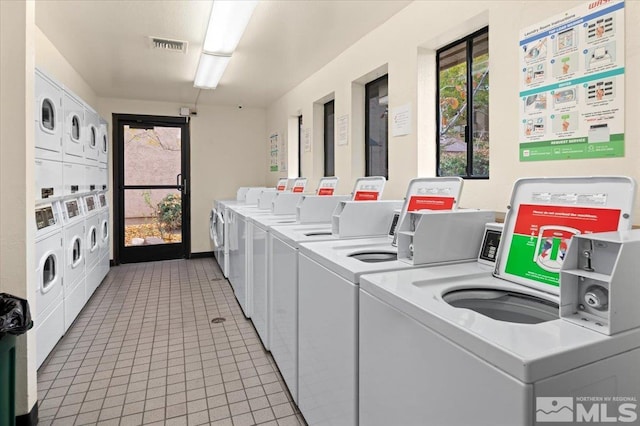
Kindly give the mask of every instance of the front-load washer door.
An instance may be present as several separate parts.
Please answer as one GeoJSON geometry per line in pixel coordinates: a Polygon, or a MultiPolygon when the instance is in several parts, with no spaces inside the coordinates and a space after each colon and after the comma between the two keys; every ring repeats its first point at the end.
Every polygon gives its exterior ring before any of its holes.
{"type": "Polygon", "coordinates": [[[224,231],[224,219],[221,213],[217,211],[216,216],[217,218],[215,222],[215,227],[213,236],[214,238],[214,247],[221,249],[224,247],[225,239],[224,241],[225,236],[224,231]]]}

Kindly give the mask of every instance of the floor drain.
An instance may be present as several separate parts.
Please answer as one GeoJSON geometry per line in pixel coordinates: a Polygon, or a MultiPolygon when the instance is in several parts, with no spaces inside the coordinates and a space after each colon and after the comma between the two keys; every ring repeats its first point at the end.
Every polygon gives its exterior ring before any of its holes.
{"type": "Polygon", "coordinates": [[[226,320],[226,319],[222,317],[218,317],[213,319],[212,318],[211,323],[212,323],[216,324],[225,322],[226,320]]]}
{"type": "Polygon", "coordinates": [[[211,279],[211,281],[219,281],[222,279],[220,278],[215,278],[211,279]]]}

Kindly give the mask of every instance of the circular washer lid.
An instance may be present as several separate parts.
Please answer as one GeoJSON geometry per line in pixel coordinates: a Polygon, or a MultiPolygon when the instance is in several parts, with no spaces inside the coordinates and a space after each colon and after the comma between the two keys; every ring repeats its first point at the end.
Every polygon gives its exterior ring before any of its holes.
{"type": "Polygon", "coordinates": [[[353,253],[348,256],[354,258],[363,262],[370,263],[379,263],[384,262],[393,261],[397,260],[397,252],[393,251],[377,251],[373,252],[363,252],[353,253]]]}
{"type": "Polygon", "coordinates": [[[443,295],[443,300],[454,307],[469,309],[496,320],[514,323],[527,324],[534,324],[559,319],[559,307],[557,303],[527,294],[497,289],[462,289],[449,292],[443,295]]]}

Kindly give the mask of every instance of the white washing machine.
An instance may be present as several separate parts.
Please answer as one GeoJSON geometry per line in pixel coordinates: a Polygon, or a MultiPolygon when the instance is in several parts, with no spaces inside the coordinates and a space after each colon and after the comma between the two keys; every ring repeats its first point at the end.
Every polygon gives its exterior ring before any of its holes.
{"type": "Polygon", "coordinates": [[[67,163],[85,164],[84,151],[85,125],[84,111],[84,107],[81,101],[71,93],[64,91],[62,104],[63,108],[63,132],[62,136],[63,156],[63,161],[67,163]]]}
{"type": "MultiPolygon", "coordinates": [[[[399,219],[402,202],[380,201],[374,203],[349,201],[341,203],[335,211],[330,225],[303,225],[292,227],[273,227],[269,240],[270,266],[268,271],[270,298],[270,327],[271,351],[295,401],[298,400],[298,251],[301,243],[319,241],[389,235],[392,238],[399,219]]],[[[440,179],[438,185],[432,186],[433,179],[418,178],[411,181],[405,198],[417,201],[405,204],[406,209],[410,204],[413,209],[424,208],[418,205],[417,200],[424,200],[424,194],[431,193],[430,207],[453,208],[457,203],[462,184],[460,178],[440,179]],[[441,202],[446,194],[448,198],[446,203],[441,202]]],[[[363,178],[356,181],[352,195],[355,200],[357,192],[364,189],[368,191],[384,189],[384,178],[378,180],[376,189],[371,186],[376,182],[376,178],[363,178]]],[[[374,195],[375,200],[381,198],[374,195]]]]}
{"type": "Polygon", "coordinates": [[[249,232],[251,240],[250,250],[248,254],[247,268],[248,272],[248,290],[252,306],[251,311],[252,321],[266,349],[270,351],[270,296],[269,283],[268,279],[270,254],[269,250],[270,228],[274,226],[291,226],[301,223],[299,219],[303,217],[310,223],[330,223],[334,211],[338,203],[349,199],[349,196],[305,196],[297,203],[295,215],[257,215],[249,218],[249,232]]]}
{"type": "Polygon", "coordinates": [[[98,199],[95,193],[91,193],[82,197],[84,212],[85,210],[85,259],[86,281],[85,285],[86,293],[86,301],[90,298],[101,283],[102,279],[101,275],[102,269],[99,263],[101,256],[100,246],[101,218],[101,211],[98,199]]]}
{"type": "Polygon", "coordinates": [[[63,89],[52,79],[42,71],[36,68],[35,73],[35,109],[35,158],[45,160],[62,161],[63,110],[62,105],[63,89]]]}
{"type": "MultiPolygon", "coordinates": [[[[231,240],[229,256],[229,279],[241,307],[246,317],[251,319],[253,304],[252,280],[253,276],[253,225],[250,217],[273,216],[278,216],[277,224],[295,223],[297,219],[296,213],[298,205],[305,196],[303,193],[307,180],[306,178],[295,178],[290,191],[273,191],[273,189],[262,189],[255,203],[249,204],[249,194],[245,205],[231,205],[228,210],[233,211],[230,221],[230,228],[231,240]],[[237,246],[233,243],[237,241],[237,246]]],[[[325,212],[322,206],[327,204],[324,197],[316,197],[318,201],[317,206],[318,213],[325,212]]],[[[262,277],[265,285],[260,288],[266,288],[266,277],[262,277]]],[[[267,327],[262,328],[264,336],[267,327]]],[[[266,316],[266,309],[262,313],[266,316]]]]}
{"type": "MultiPolygon", "coordinates": [[[[557,267],[563,263],[571,237],[631,227],[635,184],[630,178],[592,177],[588,178],[536,178],[520,180],[515,184],[498,253],[494,276],[473,271],[470,265],[462,265],[470,271],[451,268],[424,268],[362,277],[360,293],[360,423],[370,425],[406,424],[495,425],[532,425],[539,421],[571,421],[581,398],[639,397],[640,393],[640,329],[636,328],[610,337],[559,317],[559,307],[567,303],[558,297],[559,273],[557,267]]],[[[590,279],[603,278],[603,274],[591,273],[590,279]]]]}
{"type": "MultiPolygon", "coordinates": [[[[275,226],[270,228],[267,251],[269,264],[268,271],[268,296],[269,300],[268,311],[268,332],[271,352],[295,402],[298,403],[298,252],[301,243],[316,241],[338,240],[338,236],[332,234],[331,224],[305,224],[303,225],[275,226]]],[[[379,229],[370,229],[370,234],[362,237],[382,236],[389,231],[385,226],[379,229]]],[[[388,224],[393,214],[394,207],[386,215],[388,224]]],[[[392,206],[399,209],[402,203],[398,201],[392,206]]],[[[351,238],[359,238],[353,234],[351,238]]],[[[378,223],[383,221],[373,221],[378,223]]]]}
{"type": "MultiPolygon", "coordinates": [[[[219,215],[218,225],[221,225],[221,234],[219,240],[223,246],[219,254],[218,263],[225,278],[229,278],[229,252],[232,239],[230,233],[231,231],[230,222],[228,218],[228,209],[233,206],[248,205],[257,205],[260,196],[266,188],[262,187],[239,187],[236,193],[236,199],[232,200],[214,200],[214,207],[219,215]]],[[[234,241],[235,244],[235,236],[234,241]]]]}
{"type": "Polygon", "coordinates": [[[85,283],[85,260],[86,256],[85,243],[85,226],[83,204],[80,198],[67,198],[62,201],[64,240],[64,295],[65,331],[69,328],[83,307],[86,302],[85,283]]]}
{"type": "Polygon", "coordinates": [[[36,293],[34,298],[35,302],[32,306],[32,315],[35,327],[36,341],[36,354],[37,368],[41,365],[64,333],[63,277],[64,269],[62,218],[59,201],[41,203],[36,205],[34,221],[36,226],[35,236],[36,260],[35,266],[36,274],[36,293]]]}
{"type": "Polygon", "coordinates": [[[108,128],[108,124],[106,120],[99,118],[99,139],[98,162],[102,164],[108,164],[109,147],[108,128]]]}
{"type": "MultiPolygon", "coordinates": [[[[228,215],[226,219],[228,220],[229,238],[229,275],[228,279],[232,286],[237,299],[246,317],[251,319],[251,312],[252,304],[250,288],[251,265],[249,263],[250,255],[252,248],[252,242],[249,218],[253,215],[262,216],[271,214],[267,211],[249,207],[236,206],[232,206],[227,209],[228,215]]],[[[295,211],[295,203],[289,210],[288,215],[283,215],[282,220],[287,220],[291,222],[295,222],[295,214],[290,213],[295,211]]],[[[295,194],[281,192],[277,194],[294,195],[298,198],[302,198],[302,194],[295,194]]]]}
{"type": "MultiPolygon", "coordinates": [[[[397,249],[392,246],[390,237],[379,238],[302,243],[299,250],[299,293],[298,308],[299,318],[298,327],[299,351],[298,382],[298,405],[309,424],[358,424],[358,288],[361,275],[375,272],[408,269],[416,266],[397,260],[397,249]]],[[[459,244],[458,255],[440,263],[467,262],[475,258],[480,242],[471,239],[454,241],[459,244]]],[[[492,212],[484,211],[484,220],[477,225],[483,227],[485,223],[492,222],[496,216],[492,212]]],[[[463,211],[447,213],[451,215],[462,215],[463,211]]]]}
{"type": "Polygon", "coordinates": [[[100,268],[100,282],[102,282],[108,273],[110,268],[110,227],[108,202],[107,197],[107,193],[103,191],[98,193],[98,201],[100,208],[99,212],[100,224],[100,258],[99,262],[100,268]]]}
{"type": "Polygon", "coordinates": [[[97,166],[100,148],[100,118],[96,111],[95,111],[86,104],[84,113],[85,119],[85,128],[86,136],[84,139],[84,156],[86,164],[93,164],[97,166]]]}

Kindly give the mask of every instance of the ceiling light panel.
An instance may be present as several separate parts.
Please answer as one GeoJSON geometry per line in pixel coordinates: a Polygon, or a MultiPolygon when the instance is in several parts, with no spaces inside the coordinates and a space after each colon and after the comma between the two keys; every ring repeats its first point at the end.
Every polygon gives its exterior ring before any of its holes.
{"type": "Polygon", "coordinates": [[[195,87],[206,89],[215,89],[219,82],[231,58],[230,56],[222,56],[203,53],[200,58],[194,84],[195,87]]]}
{"type": "Polygon", "coordinates": [[[257,4],[257,0],[214,0],[213,6],[203,48],[204,52],[229,55],[235,50],[257,4]]]}

